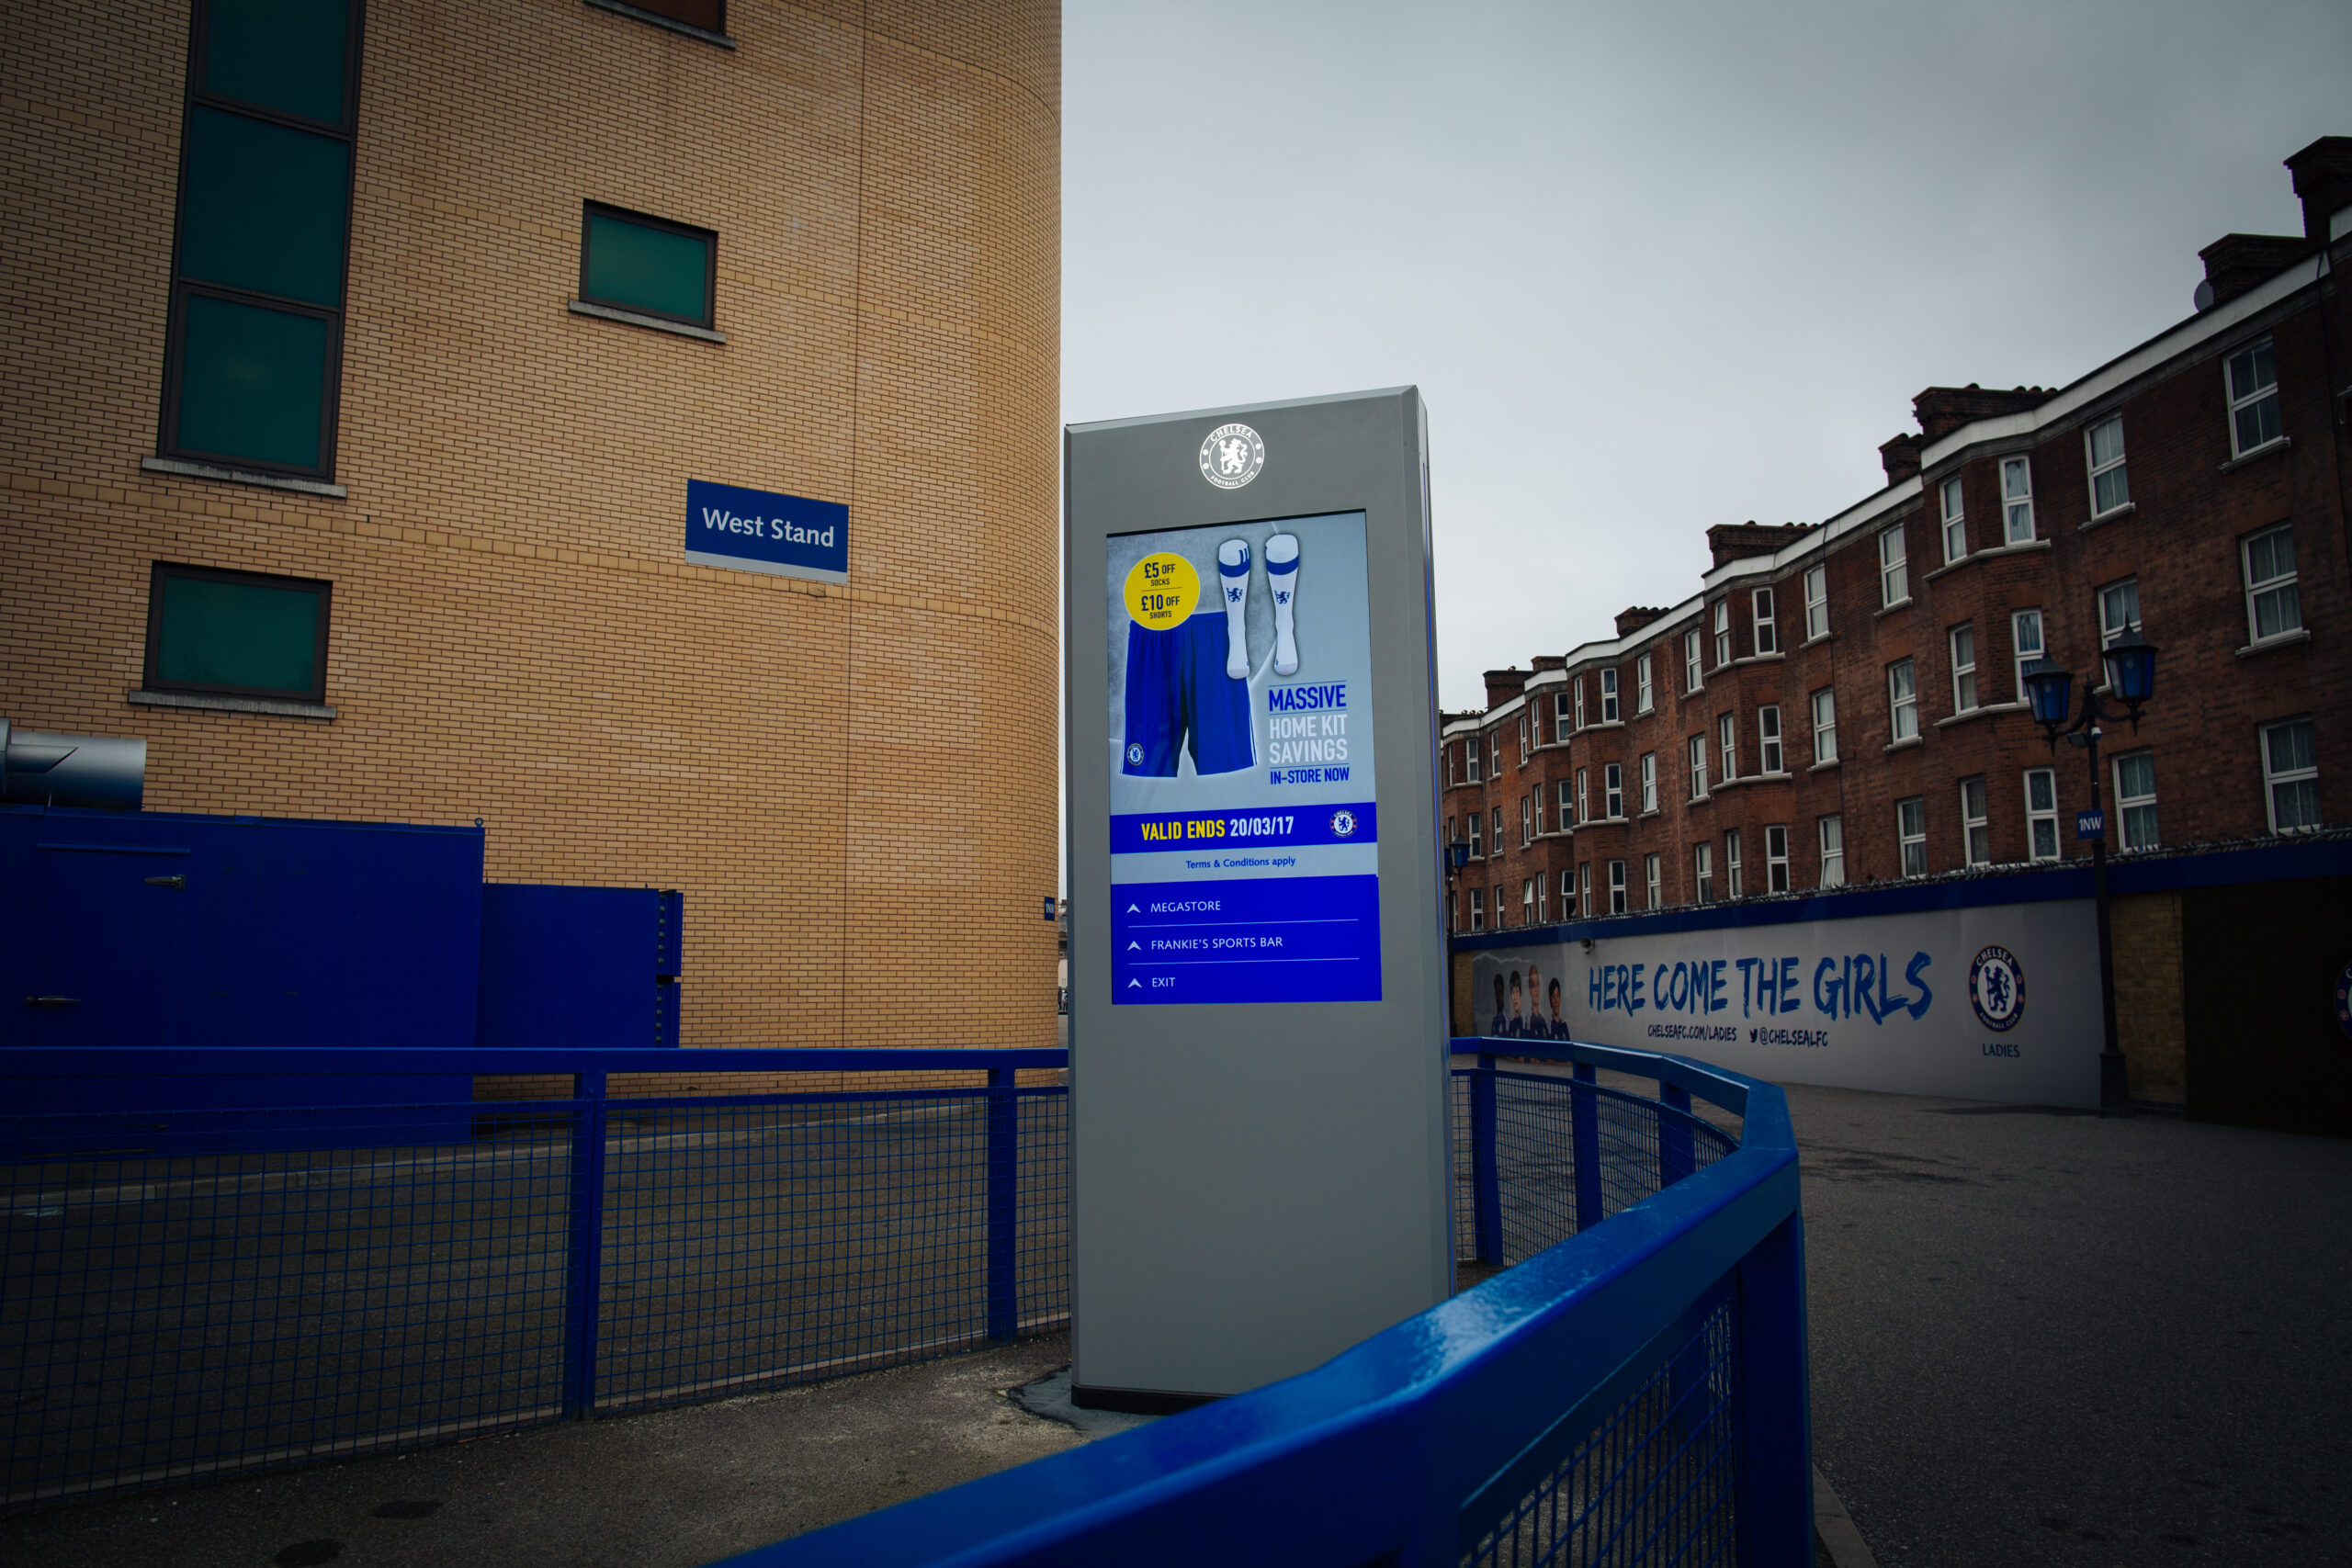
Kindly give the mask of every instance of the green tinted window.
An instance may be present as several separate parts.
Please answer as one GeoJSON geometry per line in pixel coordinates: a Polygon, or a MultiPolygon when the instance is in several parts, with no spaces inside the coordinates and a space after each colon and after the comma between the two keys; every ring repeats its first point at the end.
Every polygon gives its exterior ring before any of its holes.
{"type": "Polygon", "coordinates": [[[186,152],[187,166],[180,271],[182,276],[327,306],[342,302],[345,218],[350,177],[348,142],[199,106],[190,115],[186,152]]]}
{"type": "Polygon", "coordinates": [[[235,688],[308,697],[321,691],[316,662],[322,592],[309,583],[281,587],[257,582],[178,575],[159,568],[153,589],[159,596],[153,679],[167,684],[235,688]]]}
{"type": "Polygon", "coordinates": [[[582,294],[599,303],[636,309],[707,325],[710,318],[707,291],[711,261],[710,238],[652,226],[604,211],[592,210],[587,214],[582,294]]]}
{"type": "Polygon", "coordinates": [[[344,124],[347,0],[210,0],[203,91],[334,125],[344,124]]]}
{"type": "Polygon", "coordinates": [[[195,295],[187,296],[175,445],[184,450],[300,468],[319,468],[330,322],[324,320],[195,295]]]}

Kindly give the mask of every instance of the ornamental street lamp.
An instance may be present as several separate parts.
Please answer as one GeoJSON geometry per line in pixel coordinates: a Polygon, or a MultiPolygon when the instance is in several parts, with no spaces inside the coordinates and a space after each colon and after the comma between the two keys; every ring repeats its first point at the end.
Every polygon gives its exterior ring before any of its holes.
{"type": "Polygon", "coordinates": [[[2074,675],[2063,666],[2044,657],[2025,667],[2023,678],[2032,716],[2044,728],[2052,754],[2062,735],[2070,744],[2086,750],[2090,776],[2090,809],[2077,816],[2077,836],[2091,840],[2103,1033],[2100,1065],[2100,1114],[2128,1115],[2128,1076],[2118,1044],[2109,891],[2106,866],[2106,821],[2102,807],[2098,747],[2102,723],[2128,720],[2136,735],[2142,705],[2153,698],[2156,649],[2132,629],[2102,650],[2107,694],[2124,705],[2122,712],[2110,712],[2100,703],[2098,690],[2086,681],[2080,716],[2069,724],[2074,675]]]}

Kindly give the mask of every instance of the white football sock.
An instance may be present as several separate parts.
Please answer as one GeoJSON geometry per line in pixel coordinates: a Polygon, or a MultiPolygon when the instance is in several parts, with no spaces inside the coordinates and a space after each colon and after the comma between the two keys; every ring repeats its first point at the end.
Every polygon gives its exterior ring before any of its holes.
{"type": "Polygon", "coordinates": [[[1244,540],[1227,540],[1217,551],[1228,637],[1227,675],[1233,680],[1247,680],[1249,673],[1245,615],[1250,560],[1250,547],[1244,540]]]}
{"type": "Polygon", "coordinates": [[[1275,535],[1266,542],[1266,568],[1273,601],[1276,639],[1273,669],[1278,675],[1295,675],[1300,664],[1295,636],[1295,593],[1297,579],[1299,546],[1295,536],[1275,535]]]}

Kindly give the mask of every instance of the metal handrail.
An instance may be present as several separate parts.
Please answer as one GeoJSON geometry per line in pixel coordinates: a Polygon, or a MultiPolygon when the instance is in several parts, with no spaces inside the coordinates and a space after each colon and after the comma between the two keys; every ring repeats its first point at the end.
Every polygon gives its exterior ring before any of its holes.
{"type": "Polygon", "coordinates": [[[762,1568],[822,1564],[1191,1563],[1235,1557],[1352,1565],[1378,1560],[1453,1568],[1493,1519],[1496,1492],[1543,1443],[1607,1412],[1605,1403],[1670,1352],[1669,1336],[1701,1301],[1727,1287],[1739,1300],[1739,1560],[1753,1564],[1808,1564],[1812,1560],[1810,1452],[1797,1157],[1784,1096],[1773,1086],[1683,1057],[1577,1043],[1475,1039],[1450,1042],[1450,1054],[1484,1059],[1507,1055],[1572,1064],[1582,1077],[1604,1067],[1657,1078],[1663,1106],[1694,1095],[1742,1116],[1740,1145],[1730,1154],[1455,1298],[1373,1337],[1311,1371],[1117,1437],[728,1560],[762,1568]]]}

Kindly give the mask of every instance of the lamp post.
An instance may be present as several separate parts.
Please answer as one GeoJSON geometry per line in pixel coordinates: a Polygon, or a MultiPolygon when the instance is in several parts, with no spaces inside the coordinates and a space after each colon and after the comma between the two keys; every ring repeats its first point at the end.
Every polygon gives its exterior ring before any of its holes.
{"type": "Polygon", "coordinates": [[[1470,853],[1467,842],[1457,839],[1447,844],[1445,859],[1448,890],[1448,920],[1450,931],[1454,897],[1454,886],[1459,874],[1465,866],[1470,853]]]}
{"type": "Polygon", "coordinates": [[[2077,836],[2091,839],[2103,1035],[2100,1066],[2100,1113],[2110,1116],[2129,1114],[2127,1066],[2119,1049],[2114,989],[2110,914],[2106,863],[2106,821],[2102,803],[2099,755],[2100,724],[2128,719],[2136,734],[2142,705],[2153,696],[2156,649],[2132,629],[2101,651],[2107,691],[2125,705],[2120,713],[2107,710],[2091,682],[2086,681],[2080,716],[2069,723],[2073,674],[2063,666],[2045,658],[2028,665],[2022,674],[2032,716],[2043,727],[2052,754],[2060,738],[2086,750],[2090,777],[2090,810],[2077,816],[2077,836]]]}

